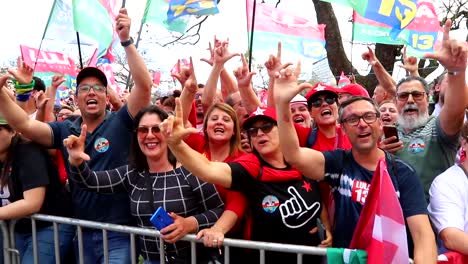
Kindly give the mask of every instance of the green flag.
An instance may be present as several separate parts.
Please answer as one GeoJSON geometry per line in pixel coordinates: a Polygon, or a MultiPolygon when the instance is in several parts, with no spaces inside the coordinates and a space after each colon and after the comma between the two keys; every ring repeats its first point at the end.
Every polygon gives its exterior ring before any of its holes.
{"type": "Polygon", "coordinates": [[[98,0],[73,0],[72,4],[73,16],[74,30],[83,34],[99,42],[99,50],[100,56],[102,52],[105,52],[112,42],[114,29],[113,28],[113,22],[106,8],[98,0]]]}
{"type": "Polygon", "coordinates": [[[357,11],[359,14],[364,15],[365,12],[367,8],[367,0],[320,0],[322,1],[331,3],[345,6],[350,7],[357,11]]]}
{"type": "Polygon", "coordinates": [[[367,252],[363,250],[352,249],[334,248],[327,248],[327,259],[328,263],[339,264],[366,264],[367,262],[367,252]]]}
{"type": "Polygon", "coordinates": [[[153,22],[162,26],[166,28],[171,31],[175,31],[181,33],[185,33],[187,26],[187,20],[184,18],[179,18],[175,20],[170,23],[167,20],[167,12],[169,8],[169,3],[164,0],[147,0],[147,1],[143,17],[142,22],[143,23],[153,22]]]}

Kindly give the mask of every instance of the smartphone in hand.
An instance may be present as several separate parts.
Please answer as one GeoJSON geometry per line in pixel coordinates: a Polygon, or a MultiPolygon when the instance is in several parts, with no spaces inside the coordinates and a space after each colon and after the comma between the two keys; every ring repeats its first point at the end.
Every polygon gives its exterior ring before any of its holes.
{"type": "Polygon", "coordinates": [[[385,138],[389,138],[395,135],[396,139],[388,143],[395,143],[399,141],[398,132],[396,126],[391,126],[385,125],[387,126],[383,126],[383,130],[384,132],[385,138]]]}
{"type": "Polygon", "coordinates": [[[326,239],[326,229],[324,225],[318,217],[317,220],[317,225],[318,233],[320,241],[322,241],[326,239]]]}
{"type": "Polygon", "coordinates": [[[151,223],[159,230],[160,230],[174,223],[174,221],[164,209],[163,207],[159,207],[150,219],[151,223]]]}

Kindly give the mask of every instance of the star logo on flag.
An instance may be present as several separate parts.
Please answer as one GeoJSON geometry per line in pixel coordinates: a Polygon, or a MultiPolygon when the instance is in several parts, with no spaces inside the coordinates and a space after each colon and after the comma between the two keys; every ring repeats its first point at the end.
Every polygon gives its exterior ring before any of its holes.
{"type": "Polygon", "coordinates": [[[252,114],[257,115],[264,115],[265,110],[260,108],[261,107],[257,107],[256,111],[252,114]]]}
{"type": "Polygon", "coordinates": [[[315,91],[321,91],[325,90],[325,87],[320,84],[318,84],[318,85],[315,89],[315,91]]]}
{"type": "Polygon", "coordinates": [[[312,189],[309,182],[305,181],[304,180],[302,187],[308,192],[312,190],[312,189]]]}

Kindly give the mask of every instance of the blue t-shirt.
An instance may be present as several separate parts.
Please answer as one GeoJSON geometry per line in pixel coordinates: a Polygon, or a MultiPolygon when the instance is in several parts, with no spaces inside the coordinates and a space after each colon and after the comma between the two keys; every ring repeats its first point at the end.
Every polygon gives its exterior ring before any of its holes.
{"type": "MultiPolygon", "coordinates": [[[[126,105],[118,111],[113,113],[108,113],[104,121],[91,133],[87,133],[85,152],[89,155],[91,159],[88,163],[89,167],[95,171],[99,171],[113,169],[123,165],[128,164],[128,159],[133,127],[133,120],[129,113],[126,105]]],[[[80,219],[119,224],[127,224],[131,222],[130,205],[127,193],[111,194],[100,194],[80,188],[73,181],[69,181],[72,195],[74,216],[80,219]]],[[[54,122],[49,123],[53,134],[53,148],[61,149],[66,166],[67,172],[70,175],[70,169],[68,161],[68,153],[66,149],[63,145],[63,140],[72,134],[78,136],[80,135],[82,119],[79,118],[74,121],[54,122]]]]}
{"type": "MultiPolygon", "coordinates": [[[[333,246],[340,248],[349,248],[351,240],[370,186],[374,171],[370,171],[358,164],[354,159],[350,151],[346,151],[339,149],[331,152],[324,152],[325,162],[325,178],[331,186],[335,201],[335,225],[333,239],[333,246]]],[[[421,214],[427,214],[427,206],[422,186],[413,168],[395,156],[392,160],[391,154],[386,153],[386,160],[388,171],[392,179],[405,219],[411,216],[421,214]]],[[[408,247],[411,252],[412,248],[408,247]]]]}

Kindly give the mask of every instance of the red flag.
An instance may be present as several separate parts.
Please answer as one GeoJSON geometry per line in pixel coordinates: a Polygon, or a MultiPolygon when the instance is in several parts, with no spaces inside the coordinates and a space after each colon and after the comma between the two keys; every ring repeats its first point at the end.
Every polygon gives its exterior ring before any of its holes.
{"type": "Polygon", "coordinates": [[[438,264],[461,264],[468,263],[468,256],[462,254],[457,252],[448,252],[438,256],[438,264]]]}
{"type": "Polygon", "coordinates": [[[161,72],[159,71],[154,71],[153,78],[153,84],[158,85],[160,84],[161,76],[161,72]]]}
{"type": "Polygon", "coordinates": [[[408,263],[409,258],[407,244],[407,239],[404,219],[401,207],[399,202],[384,159],[383,157],[379,162],[371,183],[366,201],[362,209],[358,223],[354,232],[350,248],[357,249],[365,249],[368,254],[368,263],[408,263]]]}

